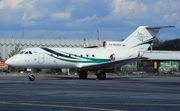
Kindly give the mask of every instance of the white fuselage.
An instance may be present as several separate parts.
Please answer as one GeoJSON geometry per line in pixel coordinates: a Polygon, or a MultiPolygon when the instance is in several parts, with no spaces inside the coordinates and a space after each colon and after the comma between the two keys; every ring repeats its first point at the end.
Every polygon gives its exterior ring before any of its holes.
{"type": "Polygon", "coordinates": [[[23,50],[18,54],[7,60],[6,63],[10,65],[10,66],[26,68],[77,68],[75,69],[81,68],[87,66],[91,66],[99,64],[102,64],[110,62],[114,62],[118,60],[128,59],[131,58],[136,57],[138,56],[138,52],[137,50],[123,49],[124,48],[120,49],[102,48],[104,47],[96,48],[47,48],[43,47],[45,48],[28,48],[23,50]]]}

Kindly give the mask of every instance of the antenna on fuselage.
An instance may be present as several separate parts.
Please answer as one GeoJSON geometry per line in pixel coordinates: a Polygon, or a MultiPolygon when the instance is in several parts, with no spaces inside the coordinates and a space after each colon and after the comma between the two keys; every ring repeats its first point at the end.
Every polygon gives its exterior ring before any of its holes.
{"type": "Polygon", "coordinates": [[[97,29],[97,40],[99,40],[99,31],[97,29]]]}
{"type": "Polygon", "coordinates": [[[86,39],[84,39],[84,47],[86,47],[86,39]]]}

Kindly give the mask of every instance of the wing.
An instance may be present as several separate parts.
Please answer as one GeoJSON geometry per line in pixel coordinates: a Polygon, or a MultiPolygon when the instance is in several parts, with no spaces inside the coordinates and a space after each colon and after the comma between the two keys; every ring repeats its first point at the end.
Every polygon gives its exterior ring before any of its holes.
{"type": "Polygon", "coordinates": [[[131,58],[120,60],[107,62],[99,64],[98,64],[87,66],[82,67],[81,70],[95,70],[104,69],[108,69],[120,66],[130,63],[144,60],[145,60],[149,59],[145,57],[134,57],[136,58],[131,58]]]}

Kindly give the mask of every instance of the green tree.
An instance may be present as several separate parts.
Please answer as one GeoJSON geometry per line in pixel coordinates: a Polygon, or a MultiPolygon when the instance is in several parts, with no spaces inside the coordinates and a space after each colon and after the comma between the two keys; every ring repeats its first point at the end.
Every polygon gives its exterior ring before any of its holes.
{"type": "Polygon", "coordinates": [[[15,46],[15,49],[14,49],[8,54],[9,58],[15,55],[22,50],[22,49],[19,44],[15,46]]]}
{"type": "Polygon", "coordinates": [[[176,39],[170,40],[166,40],[162,42],[162,41],[157,40],[157,39],[154,41],[153,50],[180,50],[180,39],[178,38],[176,39]]]}
{"type": "Polygon", "coordinates": [[[0,62],[2,60],[2,56],[0,52],[0,62]]]}
{"type": "Polygon", "coordinates": [[[162,41],[157,38],[155,38],[155,40],[153,42],[153,47],[157,47],[161,45],[162,43],[163,45],[163,41],[162,41]]]}
{"type": "Polygon", "coordinates": [[[168,48],[179,49],[180,47],[180,39],[179,38],[172,40],[168,40],[164,41],[164,45],[163,43],[161,47],[166,47],[166,48],[170,47],[168,48]]]}

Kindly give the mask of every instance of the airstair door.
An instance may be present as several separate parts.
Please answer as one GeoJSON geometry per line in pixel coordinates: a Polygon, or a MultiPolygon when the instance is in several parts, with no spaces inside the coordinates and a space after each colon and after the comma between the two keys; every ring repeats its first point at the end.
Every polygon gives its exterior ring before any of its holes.
{"type": "Polygon", "coordinates": [[[44,54],[43,53],[39,53],[38,58],[38,60],[39,64],[43,64],[44,62],[44,54]]]}

